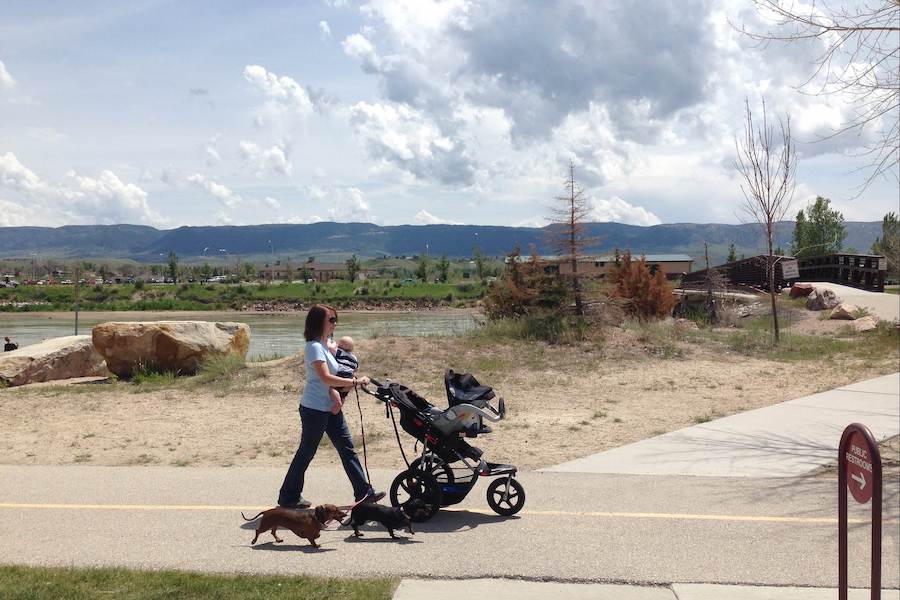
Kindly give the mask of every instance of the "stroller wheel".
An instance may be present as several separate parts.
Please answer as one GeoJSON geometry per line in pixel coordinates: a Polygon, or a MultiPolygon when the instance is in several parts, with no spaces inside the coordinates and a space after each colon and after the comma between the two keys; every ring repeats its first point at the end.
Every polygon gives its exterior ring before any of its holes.
{"type": "Polygon", "coordinates": [[[498,514],[505,516],[511,516],[517,513],[524,506],[525,500],[525,494],[523,486],[515,479],[502,477],[492,480],[487,489],[487,500],[492,510],[498,514]]]}
{"type": "Polygon", "coordinates": [[[392,506],[405,506],[414,500],[421,501],[421,506],[410,515],[411,521],[418,522],[427,521],[437,513],[441,505],[441,487],[432,475],[421,470],[409,469],[397,475],[390,487],[390,498],[392,506]]]}
{"type": "MultiPolygon", "coordinates": [[[[450,484],[454,483],[455,478],[451,467],[443,460],[439,457],[435,456],[427,456],[424,461],[426,467],[424,470],[431,474],[439,484],[450,484]]],[[[410,470],[421,470],[422,458],[416,458],[409,466],[410,470]]]]}

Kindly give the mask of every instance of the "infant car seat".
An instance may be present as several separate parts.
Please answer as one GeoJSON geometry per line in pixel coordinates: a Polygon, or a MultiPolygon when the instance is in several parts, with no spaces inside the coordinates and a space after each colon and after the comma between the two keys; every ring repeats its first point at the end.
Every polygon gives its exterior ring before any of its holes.
{"type": "MultiPolygon", "coordinates": [[[[470,404],[479,408],[485,408],[491,405],[489,401],[496,396],[491,387],[480,384],[472,374],[466,373],[455,373],[451,368],[445,372],[445,386],[450,408],[463,403],[470,404]]],[[[474,437],[481,433],[489,433],[493,430],[488,426],[484,425],[482,417],[478,415],[471,415],[463,424],[464,428],[474,437]]]]}
{"type": "Polygon", "coordinates": [[[484,407],[495,395],[491,387],[480,385],[473,375],[468,373],[455,373],[451,368],[445,372],[445,386],[450,407],[463,403],[473,404],[475,406],[484,407]]]}

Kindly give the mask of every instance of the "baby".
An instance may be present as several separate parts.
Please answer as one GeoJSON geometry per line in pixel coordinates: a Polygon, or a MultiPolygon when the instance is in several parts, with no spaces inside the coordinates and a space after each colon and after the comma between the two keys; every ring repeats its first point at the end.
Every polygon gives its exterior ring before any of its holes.
{"type": "MultiPolygon", "coordinates": [[[[338,364],[338,369],[336,376],[349,379],[352,379],[359,366],[359,362],[357,358],[353,353],[354,345],[353,339],[347,335],[338,340],[337,345],[333,350],[335,358],[338,364]]],[[[332,414],[337,414],[341,411],[344,399],[349,392],[350,387],[342,388],[330,388],[329,392],[333,403],[332,414]]]]}

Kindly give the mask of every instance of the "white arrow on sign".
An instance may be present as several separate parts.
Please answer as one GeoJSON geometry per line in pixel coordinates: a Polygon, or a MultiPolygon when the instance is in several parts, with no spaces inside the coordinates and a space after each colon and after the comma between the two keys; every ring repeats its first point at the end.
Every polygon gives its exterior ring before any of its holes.
{"type": "Polygon", "coordinates": [[[860,474],[853,473],[850,478],[858,483],[860,490],[864,490],[866,486],[866,480],[864,476],[860,474]]]}

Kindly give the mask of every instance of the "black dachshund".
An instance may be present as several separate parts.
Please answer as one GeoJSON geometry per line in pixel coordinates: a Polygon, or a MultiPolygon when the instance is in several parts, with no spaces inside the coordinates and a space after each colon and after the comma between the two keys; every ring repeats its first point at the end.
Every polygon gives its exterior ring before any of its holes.
{"type": "Polygon", "coordinates": [[[410,534],[415,535],[412,527],[411,516],[416,516],[425,509],[424,503],[418,499],[412,499],[404,505],[399,507],[393,507],[372,503],[362,503],[357,505],[352,509],[349,524],[353,527],[355,536],[360,538],[363,534],[357,528],[370,521],[375,521],[387,528],[391,537],[396,539],[394,529],[406,529],[410,534]]]}

